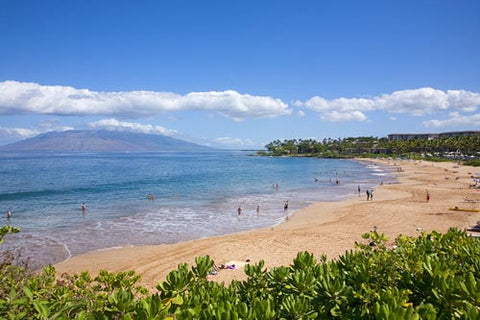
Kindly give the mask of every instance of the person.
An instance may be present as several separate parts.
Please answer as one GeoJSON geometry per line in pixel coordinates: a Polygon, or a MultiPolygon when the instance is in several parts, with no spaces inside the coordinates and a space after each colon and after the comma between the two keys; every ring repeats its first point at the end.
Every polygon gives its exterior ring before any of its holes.
{"type": "Polygon", "coordinates": [[[370,198],[370,192],[367,188],[366,192],[367,198],[367,202],[370,198]]]}
{"type": "Polygon", "coordinates": [[[237,210],[239,216],[240,215],[242,214],[242,209],[240,205],[237,210]]]}
{"type": "Polygon", "coordinates": [[[426,190],[426,202],[429,202],[430,198],[430,194],[428,190],[426,190]]]}
{"type": "Polygon", "coordinates": [[[11,217],[11,211],[9,208],[7,211],[7,219],[10,219],[11,217]]]}
{"type": "Polygon", "coordinates": [[[148,194],[147,198],[150,200],[154,200],[154,195],[152,194],[148,194]]]}
{"type": "Polygon", "coordinates": [[[258,216],[260,213],[260,205],[257,205],[256,212],[258,216]]]}
{"type": "Polygon", "coordinates": [[[372,190],[374,189],[370,190],[370,200],[374,201],[373,200],[373,198],[374,190],[372,190]]]}
{"type": "Polygon", "coordinates": [[[359,184],[358,186],[358,196],[360,197],[361,192],[361,188],[359,184]]]}
{"type": "Polygon", "coordinates": [[[284,211],[288,210],[288,205],[289,207],[288,201],[289,200],[285,201],[284,206],[284,211]]]}
{"type": "Polygon", "coordinates": [[[82,202],[81,207],[82,212],[85,212],[86,208],[86,206],[84,202],[83,204],[82,202]]]}

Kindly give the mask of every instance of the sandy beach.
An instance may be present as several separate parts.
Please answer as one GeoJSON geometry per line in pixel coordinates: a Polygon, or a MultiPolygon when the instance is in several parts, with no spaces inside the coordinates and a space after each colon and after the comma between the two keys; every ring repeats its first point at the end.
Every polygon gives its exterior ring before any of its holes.
{"type": "Polygon", "coordinates": [[[362,241],[361,235],[376,226],[378,232],[386,234],[392,243],[396,235],[403,234],[413,236],[434,230],[444,232],[451,227],[463,228],[475,224],[480,218],[480,212],[450,211],[449,206],[470,209],[480,209],[480,190],[468,187],[473,183],[470,175],[480,172],[480,168],[461,166],[453,162],[437,163],[421,161],[371,160],[358,161],[371,161],[393,167],[399,183],[376,186],[372,202],[367,200],[365,190],[345,201],[315,203],[305,209],[297,211],[285,222],[275,227],[167,245],[161,245],[110,249],[79,255],[55,265],[58,274],[67,273],[77,273],[86,270],[95,275],[100,270],[117,271],[134,270],[142,276],[141,283],[151,289],[180,263],[193,264],[196,256],[210,255],[216,264],[235,264],[239,267],[235,270],[220,270],[217,275],[211,276],[212,281],[228,282],[234,279],[246,279],[242,266],[248,258],[251,264],[263,259],[267,268],[289,264],[299,251],[310,251],[318,258],[324,254],[331,259],[353,248],[356,241],[362,241]],[[427,189],[430,195],[430,201],[426,201],[427,189]]]}

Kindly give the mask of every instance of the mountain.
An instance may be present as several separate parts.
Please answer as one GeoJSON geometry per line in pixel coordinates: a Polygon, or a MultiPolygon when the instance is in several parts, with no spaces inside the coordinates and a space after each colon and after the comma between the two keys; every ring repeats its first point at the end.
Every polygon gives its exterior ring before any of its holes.
{"type": "Polygon", "coordinates": [[[101,130],[70,130],[72,131],[55,132],[51,132],[0,147],[0,151],[38,151],[61,152],[150,152],[173,151],[207,151],[215,149],[178,139],[162,135],[158,135],[138,133],[101,130]]]}

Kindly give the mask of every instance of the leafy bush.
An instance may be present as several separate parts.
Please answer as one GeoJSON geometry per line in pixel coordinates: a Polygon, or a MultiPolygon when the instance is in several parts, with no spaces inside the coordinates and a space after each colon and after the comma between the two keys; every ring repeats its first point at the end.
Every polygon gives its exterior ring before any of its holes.
{"type": "Polygon", "coordinates": [[[480,166],[480,159],[473,159],[471,160],[467,160],[463,162],[464,165],[469,166],[473,166],[477,167],[480,166]]]}
{"type": "Polygon", "coordinates": [[[375,232],[364,235],[365,243],[356,243],[356,248],[328,262],[324,255],[318,260],[309,252],[299,252],[291,265],[266,270],[263,261],[245,266],[245,272],[248,277],[246,281],[234,281],[227,286],[208,280],[214,262],[208,256],[198,257],[193,268],[184,263],[167,275],[165,280],[157,285],[157,292],[152,294],[136,284],[140,277],[132,271],[116,273],[102,272],[94,279],[86,272],[71,276],[65,275],[57,276],[53,267],[46,267],[39,275],[30,275],[22,268],[4,265],[0,271],[0,318],[19,319],[216,319],[474,319],[480,318],[480,245],[477,240],[453,228],[445,234],[434,232],[413,238],[403,236],[397,237],[394,248],[387,248],[386,237],[375,232]]]}
{"type": "Polygon", "coordinates": [[[3,239],[6,234],[9,233],[17,233],[21,230],[19,229],[8,225],[6,226],[0,227],[0,244],[3,243],[3,239]]]}

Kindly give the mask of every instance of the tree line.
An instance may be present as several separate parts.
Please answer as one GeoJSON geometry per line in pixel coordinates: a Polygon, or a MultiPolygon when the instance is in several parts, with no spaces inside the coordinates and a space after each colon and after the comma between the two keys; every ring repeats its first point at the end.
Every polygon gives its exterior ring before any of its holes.
{"type": "Polygon", "coordinates": [[[464,135],[466,136],[448,137],[442,137],[429,139],[390,140],[384,137],[380,138],[376,137],[353,137],[334,139],[330,138],[326,138],[321,141],[310,139],[286,139],[282,141],[278,139],[269,143],[265,147],[268,151],[259,153],[265,155],[296,155],[345,158],[346,157],[368,155],[388,155],[403,156],[411,153],[418,154],[422,154],[428,157],[449,157],[453,156],[460,157],[473,156],[478,158],[480,155],[480,135],[464,135]]]}

